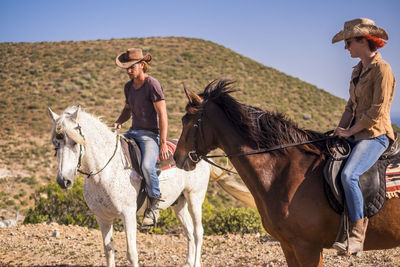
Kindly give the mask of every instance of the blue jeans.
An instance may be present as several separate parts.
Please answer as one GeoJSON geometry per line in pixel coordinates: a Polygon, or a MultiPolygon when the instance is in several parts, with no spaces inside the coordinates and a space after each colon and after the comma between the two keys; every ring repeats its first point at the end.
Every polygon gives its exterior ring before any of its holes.
{"type": "Polygon", "coordinates": [[[159,154],[159,142],[160,138],[159,135],[151,131],[145,130],[138,130],[128,129],[130,130],[123,135],[126,137],[135,140],[139,147],[141,151],[142,160],[141,165],[142,170],[146,183],[146,187],[148,196],[152,198],[160,196],[159,179],[156,170],[156,165],[159,154]]]}
{"type": "Polygon", "coordinates": [[[357,141],[354,146],[341,174],[341,181],[344,189],[347,207],[348,208],[350,220],[354,222],[364,217],[364,200],[358,183],[359,181],[359,177],[371,167],[372,167],[387,148],[389,144],[389,139],[386,135],[382,135],[375,138],[357,141]]]}

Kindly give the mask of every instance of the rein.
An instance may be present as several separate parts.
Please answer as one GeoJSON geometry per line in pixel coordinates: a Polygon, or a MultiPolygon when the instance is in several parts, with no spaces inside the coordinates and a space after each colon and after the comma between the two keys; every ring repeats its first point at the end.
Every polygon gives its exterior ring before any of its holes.
{"type": "Polygon", "coordinates": [[[292,143],[288,144],[278,145],[271,148],[268,148],[255,150],[244,152],[232,154],[226,154],[206,156],[201,156],[202,158],[206,157],[206,158],[231,157],[236,157],[248,155],[260,154],[274,151],[287,148],[289,147],[293,147],[307,144],[319,142],[324,141],[331,139],[338,138],[335,136],[326,136],[326,137],[310,140],[305,141],[296,143],[292,143]]]}
{"type": "MultiPolygon", "coordinates": [[[[296,143],[284,144],[275,146],[270,148],[266,148],[244,152],[231,154],[209,155],[211,156],[203,155],[198,155],[198,152],[196,151],[197,143],[194,144],[194,150],[190,151],[187,156],[189,159],[195,163],[200,162],[198,161],[203,160],[216,167],[234,174],[238,174],[235,172],[233,172],[225,168],[218,165],[209,159],[216,158],[227,157],[227,158],[244,156],[248,155],[252,155],[266,153],[282,149],[313,143],[324,141],[331,139],[335,139],[339,137],[330,135],[334,131],[328,131],[325,135],[327,136],[320,138],[296,143]]],[[[192,126],[197,128],[201,138],[204,143],[204,138],[202,133],[201,120],[202,114],[205,106],[208,100],[207,99],[202,102],[199,114],[198,115],[197,123],[192,126]]]]}
{"type": "MultiPolygon", "coordinates": [[[[91,176],[97,175],[105,169],[114,157],[116,153],[118,146],[118,142],[120,137],[118,133],[116,135],[116,143],[114,151],[112,155],[103,168],[102,168],[98,171],[94,173],[93,172],[87,173],[79,169],[81,166],[82,159],[83,153],[82,145],[78,145],[80,146],[80,151],[77,168],[77,171],[82,174],[87,175],[87,179],[88,178],[91,176]]],[[[79,134],[85,139],[83,133],[82,135],[81,127],[78,125],[79,134]]]]}

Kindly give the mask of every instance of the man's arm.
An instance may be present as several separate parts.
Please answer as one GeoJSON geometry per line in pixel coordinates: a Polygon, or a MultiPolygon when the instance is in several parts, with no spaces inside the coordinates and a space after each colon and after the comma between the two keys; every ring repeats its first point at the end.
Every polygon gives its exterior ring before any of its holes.
{"type": "Polygon", "coordinates": [[[131,110],[129,104],[125,104],[125,105],[119,117],[115,123],[113,124],[113,128],[116,129],[120,129],[122,124],[128,120],[131,116],[131,110]]]}
{"type": "Polygon", "coordinates": [[[168,149],[166,143],[168,124],[168,118],[167,113],[166,104],[165,100],[161,100],[159,101],[153,103],[153,104],[157,113],[159,117],[160,137],[160,156],[161,160],[167,159],[168,157],[168,149]]]}

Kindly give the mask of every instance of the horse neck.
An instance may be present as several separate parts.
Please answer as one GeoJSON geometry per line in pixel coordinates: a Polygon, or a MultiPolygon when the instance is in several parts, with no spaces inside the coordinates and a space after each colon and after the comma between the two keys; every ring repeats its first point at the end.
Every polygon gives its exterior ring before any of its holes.
{"type": "MultiPolygon", "coordinates": [[[[276,160],[269,155],[271,154],[260,154],[256,155],[235,157],[230,157],[230,160],[246,185],[252,193],[261,190],[264,192],[268,191],[275,177],[271,171],[274,167],[276,160]]],[[[213,116],[208,116],[207,120],[210,124],[218,140],[216,146],[224,151],[228,155],[251,151],[255,149],[251,141],[243,137],[225,115],[223,111],[216,105],[212,105],[209,112],[213,116]]]]}
{"type": "MultiPolygon", "coordinates": [[[[96,172],[103,168],[113,154],[115,149],[116,143],[116,136],[108,129],[106,125],[102,123],[99,119],[95,118],[90,115],[85,113],[86,114],[81,114],[80,121],[81,130],[86,142],[85,151],[82,160],[82,164],[81,169],[85,172],[96,172]]],[[[114,165],[111,161],[109,165],[114,165]]],[[[98,174],[101,175],[102,173],[98,174]]]]}

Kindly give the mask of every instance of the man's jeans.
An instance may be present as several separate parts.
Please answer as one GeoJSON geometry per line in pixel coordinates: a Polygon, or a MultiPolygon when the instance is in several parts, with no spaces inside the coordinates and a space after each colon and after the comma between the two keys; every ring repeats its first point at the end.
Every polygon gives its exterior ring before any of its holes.
{"type": "Polygon", "coordinates": [[[358,183],[359,181],[359,177],[371,167],[372,167],[387,148],[389,144],[389,139],[386,135],[382,135],[375,138],[357,141],[345,165],[341,174],[341,181],[344,189],[347,206],[349,212],[349,216],[352,222],[354,222],[364,217],[364,200],[358,183]]]}
{"type": "Polygon", "coordinates": [[[141,152],[142,159],[141,166],[146,183],[146,187],[148,196],[152,198],[160,196],[159,181],[156,170],[156,165],[159,154],[159,135],[153,132],[146,130],[138,130],[128,129],[130,130],[123,135],[126,137],[132,139],[134,139],[140,148],[141,152]]]}

